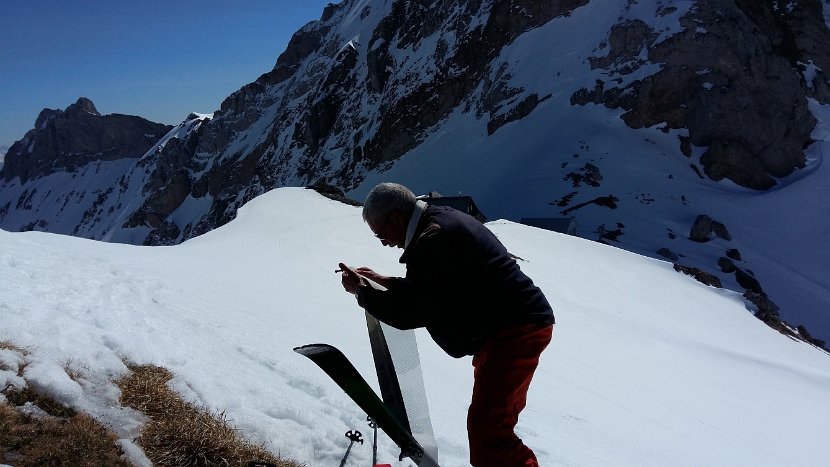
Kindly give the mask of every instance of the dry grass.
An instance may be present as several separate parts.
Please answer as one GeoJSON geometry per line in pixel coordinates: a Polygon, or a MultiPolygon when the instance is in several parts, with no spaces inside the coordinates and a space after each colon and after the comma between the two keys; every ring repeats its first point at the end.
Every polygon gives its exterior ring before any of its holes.
{"type": "MultiPolygon", "coordinates": [[[[18,467],[70,465],[75,466],[130,466],[119,458],[121,453],[115,443],[116,437],[92,418],[63,406],[51,398],[35,392],[28,387],[20,388],[9,386],[1,390],[7,402],[0,404],[0,463],[9,463],[18,467]],[[23,413],[15,406],[21,406],[27,403],[32,403],[48,414],[47,416],[34,416],[23,413]]],[[[8,342],[0,341],[0,348],[14,351],[26,356],[26,351],[8,342]]],[[[22,375],[25,364],[16,369],[3,367],[7,371],[17,371],[18,376],[22,375]]]]}
{"type": "Polygon", "coordinates": [[[11,343],[6,341],[0,341],[0,349],[5,349],[17,351],[23,353],[24,351],[18,347],[11,343]]]}
{"type": "Polygon", "coordinates": [[[152,420],[145,425],[138,441],[151,461],[158,466],[243,466],[251,461],[268,462],[280,467],[300,467],[298,463],[281,459],[259,446],[252,445],[243,440],[231,426],[223,412],[215,414],[184,401],[166,385],[172,376],[168,370],[154,366],[131,366],[132,373],[118,382],[122,392],[121,403],[142,412],[152,420]]]}
{"type": "Polygon", "coordinates": [[[51,417],[36,418],[24,414],[14,407],[0,403],[0,462],[7,463],[20,467],[49,466],[122,466],[126,467],[130,465],[120,458],[121,453],[115,443],[116,437],[91,418],[82,414],[75,414],[67,418],[51,417]]]}
{"type": "MultiPolygon", "coordinates": [[[[139,410],[150,418],[137,441],[153,464],[159,466],[244,466],[255,460],[260,465],[272,464],[277,467],[302,467],[299,463],[282,459],[261,447],[245,442],[232,427],[223,412],[215,414],[185,402],[166,386],[172,375],[167,369],[153,366],[134,366],[130,375],[116,382],[122,391],[121,401],[123,405],[139,410]]],[[[115,443],[118,438],[90,417],[63,406],[53,399],[38,393],[28,387],[20,388],[9,385],[0,389],[7,402],[0,403],[0,464],[10,464],[18,467],[41,466],[130,466],[120,457],[122,453],[115,443]],[[22,412],[18,407],[31,402],[48,415],[36,416],[22,412]]],[[[7,341],[0,341],[0,348],[14,351],[24,356],[29,352],[7,341]]],[[[25,363],[16,368],[7,368],[0,364],[2,370],[13,371],[22,376],[25,363]]]]}
{"type": "Polygon", "coordinates": [[[35,405],[51,416],[61,418],[69,418],[77,414],[73,409],[62,405],[50,397],[37,393],[28,387],[21,389],[11,387],[5,390],[4,394],[9,403],[14,406],[21,406],[29,402],[35,405]]]}

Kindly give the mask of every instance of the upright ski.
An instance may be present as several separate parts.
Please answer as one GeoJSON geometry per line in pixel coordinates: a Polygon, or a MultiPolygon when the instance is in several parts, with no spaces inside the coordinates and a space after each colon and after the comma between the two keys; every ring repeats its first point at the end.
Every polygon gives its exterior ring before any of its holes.
{"type": "Polygon", "coordinates": [[[409,421],[403,396],[394,363],[392,359],[389,347],[380,322],[366,311],[366,317],[369,337],[379,383],[380,394],[384,403],[408,431],[412,434],[412,428],[409,421]]]}
{"type": "Polygon", "coordinates": [[[370,342],[375,364],[382,400],[432,458],[438,460],[438,450],[431,422],[415,333],[413,330],[398,330],[381,322],[367,312],[365,314],[370,342]]]}
{"type": "Polygon", "coordinates": [[[309,358],[331,377],[336,384],[343,389],[346,393],[401,449],[400,460],[404,457],[409,457],[420,467],[439,467],[436,461],[429,455],[412,435],[408,429],[377,395],[374,391],[342,352],[329,344],[311,344],[295,348],[294,351],[309,358]]]}

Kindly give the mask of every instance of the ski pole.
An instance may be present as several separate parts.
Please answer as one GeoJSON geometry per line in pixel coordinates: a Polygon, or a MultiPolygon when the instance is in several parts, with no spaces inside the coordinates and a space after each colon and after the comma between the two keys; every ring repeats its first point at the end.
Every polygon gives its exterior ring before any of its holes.
{"type": "Polygon", "coordinates": [[[369,421],[369,425],[373,430],[372,458],[373,466],[377,464],[377,425],[370,416],[367,416],[367,421],[369,421]]]}
{"type": "Polygon", "coordinates": [[[344,467],[345,464],[350,453],[352,447],[355,441],[360,442],[358,443],[363,444],[362,434],[356,430],[354,431],[350,430],[346,432],[345,436],[351,440],[345,454],[340,464],[340,467],[344,467]]]}

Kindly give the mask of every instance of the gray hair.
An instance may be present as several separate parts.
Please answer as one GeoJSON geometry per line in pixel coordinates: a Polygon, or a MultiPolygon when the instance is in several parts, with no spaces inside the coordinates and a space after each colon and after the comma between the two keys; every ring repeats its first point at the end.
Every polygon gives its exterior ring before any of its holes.
{"type": "Polygon", "coordinates": [[[407,214],[411,213],[416,203],[416,198],[413,192],[406,187],[402,185],[394,183],[381,183],[372,189],[365,200],[362,214],[364,221],[377,225],[383,222],[389,215],[393,211],[397,210],[407,214]]]}

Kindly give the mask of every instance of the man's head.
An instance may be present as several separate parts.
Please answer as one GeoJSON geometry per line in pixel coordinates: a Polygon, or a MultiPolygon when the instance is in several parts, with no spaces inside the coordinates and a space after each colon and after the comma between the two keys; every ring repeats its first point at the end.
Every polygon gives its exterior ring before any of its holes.
{"type": "Polygon", "coordinates": [[[371,190],[365,201],[362,213],[363,218],[368,224],[373,233],[379,238],[384,245],[403,248],[405,243],[406,230],[416,202],[415,194],[403,185],[392,183],[381,183],[371,190]]]}

